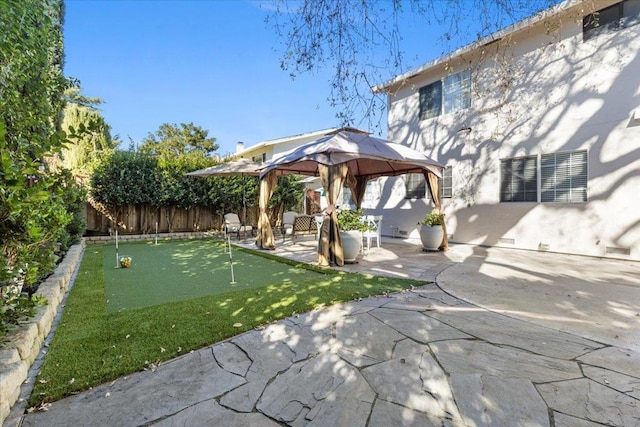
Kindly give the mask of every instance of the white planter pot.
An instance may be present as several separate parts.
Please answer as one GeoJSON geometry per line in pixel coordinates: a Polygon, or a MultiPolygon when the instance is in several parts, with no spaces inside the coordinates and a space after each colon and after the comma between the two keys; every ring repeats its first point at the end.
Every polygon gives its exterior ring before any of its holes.
{"type": "Polygon", "coordinates": [[[342,242],[344,258],[344,262],[354,262],[361,250],[362,242],[362,232],[355,230],[351,230],[353,231],[340,232],[342,242]]]}
{"type": "Polygon", "coordinates": [[[434,251],[438,250],[442,242],[444,235],[443,227],[441,225],[431,226],[422,225],[419,231],[422,244],[424,249],[434,251]]]}

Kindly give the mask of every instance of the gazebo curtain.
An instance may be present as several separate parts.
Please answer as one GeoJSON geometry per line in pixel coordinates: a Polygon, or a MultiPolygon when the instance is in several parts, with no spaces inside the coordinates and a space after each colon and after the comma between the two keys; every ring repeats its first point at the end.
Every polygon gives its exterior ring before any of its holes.
{"type": "Polygon", "coordinates": [[[259,211],[258,227],[256,241],[256,246],[263,249],[275,249],[275,239],[270,224],[267,212],[267,207],[277,181],[276,171],[274,170],[267,174],[264,178],[260,180],[259,211]]]}
{"type": "MultiPolygon", "coordinates": [[[[345,184],[350,188],[357,207],[360,208],[365,194],[368,178],[364,176],[354,177],[346,163],[328,166],[318,163],[318,170],[327,200],[328,205],[321,227],[318,245],[318,265],[323,266],[335,265],[344,266],[344,259],[342,242],[339,231],[336,205],[336,201],[340,199],[345,184]]],[[[256,246],[263,249],[275,249],[275,241],[267,213],[267,207],[277,181],[276,169],[266,174],[260,182],[259,214],[256,246]]],[[[425,170],[424,175],[437,212],[442,213],[438,178],[433,172],[425,170]]],[[[444,236],[440,248],[442,250],[448,250],[448,243],[446,223],[443,223],[444,236]]]]}
{"type": "MultiPolygon", "coordinates": [[[[441,205],[440,192],[438,178],[433,172],[424,170],[424,175],[428,185],[435,208],[434,210],[439,213],[443,213],[441,205]]],[[[448,236],[446,226],[446,221],[443,221],[443,225],[442,225],[444,233],[443,240],[439,248],[440,250],[444,251],[448,250],[448,236]]]]}
{"type": "Polygon", "coordinates": [[[369,178],[365,176],[361,176],[355,177],[349,168],[347,175],[346,184],[351,190],[352,196],[357,208],[360,209],[366,190],[367,183],[369,178]]]}
{"type": "Polygon", "coordinates": [[[339,266],[344,266],[344,259],[342,243],[339,231],[337,213],[335,204],[341,195],[344,183],[347,177],[348,167],[346,163],[342,163],[335,165],[327,166],[322,164],[318,164],[319,175],[324,189],[328,204],[321,228],[318,246],[318,264],[321,266],[328,266],[332,264],[339,266]]]}

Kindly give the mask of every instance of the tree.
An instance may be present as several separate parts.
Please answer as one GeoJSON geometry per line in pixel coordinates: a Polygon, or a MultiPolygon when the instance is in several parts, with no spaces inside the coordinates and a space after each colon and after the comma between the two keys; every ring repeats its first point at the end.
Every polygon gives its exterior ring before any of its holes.
{"type": "Polygon", "coordinates": [[[159,158],[160,162],[171,162],[178,157],[185,157],[195,159],[208,157],[219,148],[215,138],[208,137],[208,131],[191,123],[181,123],[180,126],[165,123],[161,125],[154,134],[150,133],[143,141],[139,149],[141,153],[146,153],[159,158]]]}
{"type": "Polygon", "coordinates": [[[191,123],[182,123],[178,126],[165,123],[161,125],[154,134],[150,134],[143,140],[139,150],[143,154],[147,154],[157,159],[158,163],[158,206],[165,210],[169,231],[173,230],[176,208],[188,209],[196,208],[196,218],[199,218],[199,210],[202,206],[201,202],[209,200],[207,196],[209,188],[200,184],[193,184],[193,180],[183,175],[187,172],[210,166],[215,162],[210,155],[219,148],[215,138],[208,137],[208,131],[191,123]]]}
{"type": "Polygon", "coordinates": [[[62,124],[62,129],[66,134],[68,142],[62,151],[60,165],[77,175],[90,173],[98,158],[108,154],[118,146],[119,142],[112,139],[110,128],[96,107],[104,102],[99,98],[90,98],[81,94],[81,89],[78,85],[68,88],[65,92],[66,102],[62,124]]]}
{"type": "Polygon", "coordinates": [[[278,177],[278,182],[275,188],[269,203],[269,206],[275,210],[277,217],[281,217],[283,213],[288,210],[298,210],[302,202],[304,195],[304,185],[298,182],[302,177],[298,175],[286,175],[278,177]]]}
{"type": "Polygon", "coordinates": [[[364,119],[356,122],[356,115],[367,118],[370,129],[378,127],[386,106],[386,97],[372,92],[373,88],[408,70],[408,66],[420,65],[434,58],[417,58],[418,63],[408,63],[405,57],[403,34],[408,32],[412,22],[426,31],[424,35],[425,43],[433,43],[437,37],[444,43],[446,52],[486,36],[501,28],[558,2],[558,0],[362,0],[305,0],[298,2],[283,0],[272,0],[272,7],[267,20],[283,40],[284,47],[281,59],[281,68],[289,72],[293,79],[299,74],[313,72],[325,68],[332,71],[328,101],[337,111],[336,115],[343,125],[358,126],[364,119]],[[427,33],[435,25],[446,28],[444,34],[436,35],[427,33]]]}
{"type": "Polygon", "coordinates": [[[127,151],[118,151],[102,159],[95,169],[91,177],[90,194],[94,200],[107,208],[108,212],[114,216],[117,208],[130,204],[145,204],[160,205],[160,200],[158,194],[159,182],[158,175],[157,160],[145,154],[127,151]]]}
{"type": "Polygon", "coordinates": [[[94,207],[118,224],[122,223],[124,219],[123,208],[129,205],[143,204],[157,206],[161,204],[158,190],[160,186],[159,172],[156,159],[144,154],[128,151],[115,151],[111,155],[101,158],[91,175],[90,184],[90,192],[91,202],[94,207]]]}

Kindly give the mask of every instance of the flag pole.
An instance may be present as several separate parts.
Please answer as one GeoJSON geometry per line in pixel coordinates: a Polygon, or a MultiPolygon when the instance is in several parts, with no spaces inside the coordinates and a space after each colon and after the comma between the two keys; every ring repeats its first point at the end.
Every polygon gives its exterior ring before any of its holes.
{"type": "Polygon", "coordinates": [[[118,234],[118,227],[116,222],[115,234],[115,238],[116,256],[116,268],[119,268],[120,264],[119,263],[119,253],[118,234]]]}

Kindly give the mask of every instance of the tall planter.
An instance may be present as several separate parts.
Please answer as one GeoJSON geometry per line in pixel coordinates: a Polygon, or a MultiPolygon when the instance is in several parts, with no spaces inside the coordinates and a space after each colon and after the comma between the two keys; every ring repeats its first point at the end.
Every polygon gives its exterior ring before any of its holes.
{"type": "Polygon", "coordinates": [[[342,242],[344,261],[354,263],[361,250],[362,244],[362,231],[366,229],[365,225],[362,220],[362,209],[357,209],[353,210],[349,209],[345,209],[340,211],[338,215],[338,222],[340,230],[340,234],[342,242]]]}
{"type": "Polygon", "coordinates": [[[362,232],[357,230],[353,230],[349,231],[342,231],[340,232],[343,248],[343,254],[345,262],[355,262],[357,257],[361,250],[362,242],[362,232]]]}
{"type": "Polygon", "coordinates": [[[437,251],[442,243],[444,235],[444,231],[442,225],[421,225],[419,232],[422,244],[424,249],[430,251],[437,251]]]}

